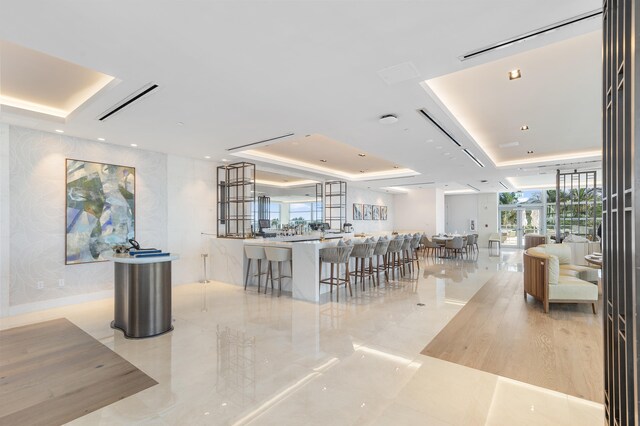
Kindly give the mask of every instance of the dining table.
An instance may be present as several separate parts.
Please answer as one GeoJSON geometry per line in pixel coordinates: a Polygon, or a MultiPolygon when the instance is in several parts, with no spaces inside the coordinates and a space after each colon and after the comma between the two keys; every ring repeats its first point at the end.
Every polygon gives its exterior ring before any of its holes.
{"type": "MultiPolygon", "coordinates": [[[[451,241],[458,236],[463,238],[464,245],[466,245],[466,239],[467,239],[466,235],[432,235],[432,241],[440,246],[440,248],[444,248],[447,241],[451,241]]],[[[450,259],[454,256],[447,255],[445,250],[445,253],[437,257],[444,259],[450,259]]]]}

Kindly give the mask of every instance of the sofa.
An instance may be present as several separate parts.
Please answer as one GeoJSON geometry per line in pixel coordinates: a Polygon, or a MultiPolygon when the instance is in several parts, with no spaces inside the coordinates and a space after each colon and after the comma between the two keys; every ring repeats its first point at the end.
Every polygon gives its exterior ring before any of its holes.
{"type": "Polygon", "coordinates": [[[568,244],[543,244],[527,249],[524,253],[523,263],[524,269],[524,297],[531,296],[543,303],[545,313],[549,313],[549,303],[590,303],[594,314],[597,314],[598,288],[597,284],[598,278],[598,269],[587,266],[572,264],[572,246],[568,244]]]}

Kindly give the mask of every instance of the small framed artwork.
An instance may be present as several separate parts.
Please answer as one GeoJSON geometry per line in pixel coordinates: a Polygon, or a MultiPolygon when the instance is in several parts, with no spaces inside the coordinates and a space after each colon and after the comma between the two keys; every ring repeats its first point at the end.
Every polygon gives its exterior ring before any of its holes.
{"type": "Polygon", "coordinates": [[[380,220],[380,206],[375,205],[373,206],[372,207],[372,220],[380,220]]]}
{"type": "Polygon", "coordinates": [[[380,220],[387,220],[387,206],[380,206],[380,220]]]}
{"type": "Polygon", "coordinates": [[[354,203],[353,206],[353,220],[362,220],[363,218],[363,204],[358,204],[354,203]]]}
{"type": "Polygon", "coordinates": [[[469,223],[469,227],[470,231],[476,232],[476,223],[475,219],[470,219],[469,223]]]}
{"type": "Polygon", "coordinates": [[[365,204],[363,210],[364,216],[364,220],[372,220],[372,205],[365,204]]]}

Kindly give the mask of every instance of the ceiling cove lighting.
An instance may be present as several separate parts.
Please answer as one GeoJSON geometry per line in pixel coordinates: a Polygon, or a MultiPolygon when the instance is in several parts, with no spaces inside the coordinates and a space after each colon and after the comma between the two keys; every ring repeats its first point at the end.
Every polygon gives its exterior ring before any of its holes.
{"type": "Polygon", "coordinates": [[[498,42],[488,46],[471,51],[458,58],[463,61],[489,52],[507,47],[519,42],[526,41],[540,35],[551,32],[564,27],[590,19],[598,16],[602,14],[602,8],[583,13],[575,16],[523,34],[498,42]]]}
{"type": "Polygon", "coordinates": [[[484,168],[485,166],[482,162],[471,153],[468,149],[464,148],[463,151],[466,155],[474,161],[479,167],[484,168]]]}
{"type": "Polygon", "coordinates": [[[418,112],[419,113],[428,120],[434,125],[452,141],[456,146],[461,147],[463,146],[449,133],[439,124],[431,117],[425,109],[419,109],[418,112]]]}
{"type": "Polygon", "coordinates": [[[511,70],[508,74],[509,80],[513,80],[520,79],[522,76],[520,69],[513,69],[515,70],[511,70]]]}
{"type": "Polygon", "coordinates": [[[503,182],[499,181],[499,183],[505,190],[509,190],[509,189],[503,182]]]}

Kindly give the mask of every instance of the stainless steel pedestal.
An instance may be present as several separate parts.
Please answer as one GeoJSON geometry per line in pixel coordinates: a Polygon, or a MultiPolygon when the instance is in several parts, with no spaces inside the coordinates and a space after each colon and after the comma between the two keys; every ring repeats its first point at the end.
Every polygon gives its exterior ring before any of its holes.
{"type": "Polygon", "coordinates": [[[119,329],[124,332],[126,338],[142,338],[156,336],[173,330],[171,314],[171,261],[162,262],[137,264],[123,263],[115,263],[115,309],[114,320],[111,324],[112,328],[119,329]]]}

